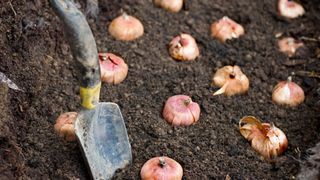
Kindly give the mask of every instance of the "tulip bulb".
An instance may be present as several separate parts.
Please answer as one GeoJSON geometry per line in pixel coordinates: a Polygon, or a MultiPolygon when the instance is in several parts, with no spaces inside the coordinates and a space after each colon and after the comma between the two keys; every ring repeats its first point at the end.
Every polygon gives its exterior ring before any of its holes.
{"type": "Polygon", "coordinates": [[[288,105],[293,107],[298,105],[302,103],[304,101],[305,97],[303,89],[298,85],[296,83],[292,82],[292,78],[290,75],[287,80],[288,81],[283,81],[279,83],[274,87],[272,95],[272,100],[276,103],[282,105],[288,105]]]}
{"type": "Polygon", "coordinates": [[[143,35],[144,31],[144,29],[142,23],[136,18],[132,16],[130,16],[125,13],[122,14],[122,15],[114,19],[109,26],[108,30],[111,35],[118,40],[129,41],[136,39],[143,35]]]}
{"type": "Polygon", "coordinates": [[[171,12],[179,12],[183,6],[183,0],[154,0],[155,5],[156,5],[171,12]]]}
{"type": "Polygon", "coordinates": [[[200,116],[200,107],[197,103],[193,102],[189,96],[183,95],[177,95],[170,97],[166,102],[163,111],[163,116],[166,121],[174,126],[188,126],[198,121],[200,116]]]}
{"type": "Polygon", "coordinates": [[[305,45],[301,42],[302,43],[297,43],[295,39],[291,37],[287,37],[289,38],[284,38],[278,41],[279,50],[290,57],[294,55],[298,48],[299,48],[305,45]]]}
{"type": "Polygon", "coordinates": [[[242,73],[240,67],[235,65],[236,66],[225,66],[217,70],[217,71],[214,75],[213,80],[213,84],[221,88],[212,95],[216,95],[223,94],[230,96],[237,94],[242,94],[248,91],[249,87],[249,81],[246,75],[242,73]]]}
{"type": "Polygon", "coordinates": [[[67,141],[75,141],[76,139],[74,124],[76,120],[77,116],[77,112],[68,112],[62,114],[57,118],[56,123],[54,126],[54,129],[56,133],[67,141]]]}
{"type": "Polygon", "coordinates": [[[180,164],[174,160],[168,157],[154,157],[146,162],[143,166],[140,172],[141,179],[144,180],[181,180],[183,175],[183,170],[180,164]]]}
{"type": "Polygon", "coordinates": [[[280,15],[285,17],[288,18],[296,18],[303,15],[305,12],[304,8],[299,4],[298,3],[291,0],[279,0],[278,3],[278,10],[280,15]]]}
{"type": "Polygon", "coordinates": [[[261,123],[260,120],[252,116],[245,116],[240,120],[239,125],[240,133],[250,142],[253,149],[257,152],[266,160],[271,160],[276,157],[283,153],[287,148],[288,144],[288,141],[283,131],[282,131],[278,128],[274,126],[274,124],[265,123],[261,123]]]}
{"type": "Polygon", "coordinates": [[[176,37],[170,42],[169,47],[169,53],[174,59],[184,61],[188,61],[195,60],[199,55],[199,49],[195,40],[191,35],[187,34],[180,34],[180,35],[176,37]]]}
{"type": "Polygon", "coordinates": [[[218,21],[213,23],[211,26],[211,36],[217,39],[222,42],[224,42],[228,39],[238,38],[242,35],[244,34],[244,29],[242,26],[226,16],[223,17],[223,18],[218,21]]]}
{"type": "Polygon", "coordinates": [[[128,72],[128,66],[121,57],[115,55],[111,53],[99,53],[99,59],[101,75],[101,81],[106,82],[110,84],[118,84],[122,82],[126,77],[128,72]]]}

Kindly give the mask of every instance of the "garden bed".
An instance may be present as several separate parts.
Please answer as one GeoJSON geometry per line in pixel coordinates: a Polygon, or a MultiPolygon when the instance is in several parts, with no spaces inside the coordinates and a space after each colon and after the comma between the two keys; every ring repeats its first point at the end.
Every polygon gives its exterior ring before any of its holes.
{"type": "MultiPolygon", "coordinates": [[[[294,81],[304,89],[306,97],[305,102],[296,108],[291,108],[274,104],[271,99],[272,88],[280,81],[285,80],[292,72],[305,71],[310,72],[319,71],[320,4],[315,0],[300,0],[307,12],[304,16],[293,20],[287,20],[278,16],[275,1],[236,0],[231,1],[217,0],[186,1],[183,10],[178,13],[171,13],[154,6],[151,0],[101,0],[98,20],[88,19],[95,36],[99,52],[112,52],[122,56],[129,66],[128,78],[120,84],[112,86],[103,83],[101,94],[101,101],[110,101],[119,104],[125,120],[133,155],[133,161],[131,166],[116,174],[115,179],[138,179],[140,170],[145,161],[155,156],[167,155],[182,164],[185,179],[222,179],[229,175],[232,179],[293,179],[300,170],[299,162],[308,158],[307,149],[313,147],[319,140],[320,118],[319,107],[320,92],[319,79],[308,76],[294,76],[294,81]],[[289,143],[287,151],[277,159],[274,165],[261,160],[239,132],[238,121],[245,115],[252,115],[268,122],[273,122],[286,133],[289,143]],[[164,121],[161,115],[165,100],[175,94],[183,94],[191,96],[194,101],[199,103],[201,110],[200,120],[193,126],[173,128],[164,121]],[[222,95],[212,96],[218,88],[211,85],[213,73],[223,65],[239,65],[250,80],[250,88],[247,94],[228,97],[222,95]],[[120,15],[122,10],[140,19],[145,29],[145,34],[139,39],[129,42],[117,41],[108,34],[107,28],[112,19],[120,15]],[[168,44],[172,38],[182,32],[189,33],[196,39],[200,49],[200,57],[194,62],[176,62],[168,55],[168,44]],[[224,16],[228,16],[244,26],[246,35],[223,44],[209,36],[210,24],[224,16]],[[302,40],[311,52],[301,57],[290,58],[278,51],[276,34],[281,34],[302,40]],[[285,62],[294,60],[303,60],[302,64],[287,66],[285,62]]],[[[53,129],[55,120],[62,112],[77,111],[80,107],[79,89],[74,62],[63,29],[62,24],[52,10],[49,3],[44,0],[22,1],[6,1],[0,2],[0,72],[4,73],[24,91],[11,90],[1,84],[0,103],[0,179],[88,179],[89,175],[77,143],[65,142],[56,135],[53,129]]],[[[85,4],[81,0],[82,10],[85,4]]]]}

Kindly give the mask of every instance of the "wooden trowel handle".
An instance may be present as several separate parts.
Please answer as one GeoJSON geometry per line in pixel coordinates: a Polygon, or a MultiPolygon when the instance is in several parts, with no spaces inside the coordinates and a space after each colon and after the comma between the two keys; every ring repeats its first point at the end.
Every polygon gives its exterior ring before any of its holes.
{"type": "Polygon", "coordinates": [[[78,10],[74,4],[69,0],[51,0],[51,4],[55,12],[63,23],[67,37],[73,56],[77,63],[78,73],[80,80],[80,89],[81,103],[84,108],[88,109],[92,109],[98,104],[101,84],[100,75],[100,71],[97,48],[92,32],[82,12],[78,10]]]}

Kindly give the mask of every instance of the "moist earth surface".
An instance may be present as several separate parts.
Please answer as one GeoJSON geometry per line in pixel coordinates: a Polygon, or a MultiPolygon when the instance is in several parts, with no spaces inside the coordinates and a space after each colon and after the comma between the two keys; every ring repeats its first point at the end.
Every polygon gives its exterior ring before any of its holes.
{"type": "MultiPolygon", "coordinates": [[[[151,0],[99,0],[99,13],[96,18],[87,18],[94,35],[99,52],[112,52],[124,58],[129,67],[128,77],[119,85],[102,84],[100,101],[117,103],[120,107],[124,117],[132,149],[133,160],[130,166],[116,173],[113,179],[139,179],[141,166],[149,159],[155,156],[169,156],[181,164],[184,171],[183,179],[251,179],[294,179],[299,172],[300,166],[299,162],[304,162],[309,155],[307,150],[320,141],[319,100],[320,95],[319,72],[320,3],[316,0],[300,0],[306,11],[304,16],[291,20],[280,17],[277,12],[276,1],[236,0],[229,1],[219,0],[186,0],[183,9],[178,13],[171,13],[155,6],[151,0]],[[245,115],[253,115],[266,122],[272,122],[286,133],[289,143],[288,149],[272,163],[264,162],[239,132],[238,122],[245,115]],[[192,126],[174,128],[165,122],[162,116],[162,109],[167,98],[177,94],[186,94],[201,106],[200,120],[192,126]],[[212,85],[212,76],[215,71],[225,65],[239,65],[250,81],[250,89],[246,94],[229,97],[212,95],[218,88],[212,85]],[[274,104],[271,99],[272,89],[278,82],[286,79],[293,71],[296,75],[292,79],[303,88],[307,99],[295,109],[274,104]],[[107,32],[110,21],[123,12],[136,17],[144,24],[145,33],[141,38],[128,42],[117,41],[107,32]],[[168,45],[171,39],[180,33],[189,33],[197,40],[201,55],[193,62],[177,62],[168,55],[168,45]],[[243,26],[246,33],[238,39],[230,40],[223,44],[210,36],[210,24],[226,15],[243,26]],[[291,36],[303,42],[308,50],[290,58],[278,51],[277,42],[280,35],[284,37],[291,36]]],[[[79,86],[76,66],[61,22],[54,13],[47,0],[2,0],[0,4],[0,71],[17,84],[22,91],[11,90],[4,84],[0,84],[0,179],[90,179],[89,175],[78,144],[74,142],[67,142],[57,136],[53,128],[56,119],[61,113],[80,110],[79,86]]],[[[74,0],[83,13],[86,8],[86,2],[74,0]]]]}

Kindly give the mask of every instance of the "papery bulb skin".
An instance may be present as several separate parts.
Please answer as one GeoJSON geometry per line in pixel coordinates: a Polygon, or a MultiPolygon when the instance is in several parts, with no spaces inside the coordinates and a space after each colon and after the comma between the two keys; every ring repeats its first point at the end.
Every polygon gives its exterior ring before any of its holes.
{"type": "Polygon", "coordinates": [[[300,47],[302,47],[305,45],[302,43],[297,43],[295,39],[291,37],[286,37],[288,38],[284,38],[278,41],[279,50],[283,53],[287,55],[288,57],[292,57],[300,47]]]}
{"type": "Polygon", "coordinates": [[[288,145],[288,141],[286,136],[284,132],[278,128],[276,127],[271,123],[272,124],[266,123],[262,123],[265,128],[268,132],[266,136],[267,136],[271,143],[272,144],[273,144],[276,150],[276,155],[275,153],[269,156],[277,156],[281,154],[287,149],[288,145]]]}
{"type": "Polygon", "coordinates": [[[286,136],[284,132],[278,128],[276,127],[271,123],[262,123],[256,118],[252,116],[245,116],[240,120],[239,125],[240,132],[251,144],[252,148],[262,156],[265,160],[269,161],[279,156],[280,155],[287,149],[288,145],[288,141],[286,136]]]}
{"type": "Polygon", "coordinates": [[[57,118],[56,123],[54,126],[54,129],[56,133],[67,141],[75,141],[76,139],[74,124],[76,120],[77,116],[77,112],[67,112],[62,114],[57,118]]]}
{"type": "Polygon", "coordinates": [[[122,14],[122,15],[114,19],[110,24],[108,29],[110,34],[115,38],[115,39],[125,41],[130,41],[134,40],[138,38],[144,34],[144,29],[142,23],[136,18],[132,16],[130,16],[125,13],[122,14]]]}
{"type": "Polygon", "coordinates": [[[262,135],[257,135],[258,131],[251,135],[254,136],[251,141],[252,148],[260,154],[261,154],[264,159],[266,160],[270,160],[275,158],[282,154],[287,148],[288,144],[287,138],[286,137],[284,133],[280,129],[276,127],[270,127],[272,126],[268,123],[261,123],[262,127],[264,130],[266,134],[265,135],[263,131],[261,131],[262,135]]]}
{"type": "Polygon", "coordinates": [[[181,180],[183,175],[183,170],[180,164],[174,160],[168,157],[163,156],[161,157],[155,157],[149,160],[145,163],[141,169],[140,174],[140,176],[142,180],[181,180]]]}
{"type": "Polygon", "coordinates": [[[244,30],[244,28],[242,26],[226,16],[224,16],[224,17],[211,25],[211,36],[217,39],[222,42],[224,42],[229,39],[238,38],[245,33],[244,30]]]}
{"type": "Polygon", "coordinates": [[[221,87],[219,90],[214,93],[214,95],[224,94],[228,96],[231,96],[237,94],[242,94],[247,92],[249,88],[249,80],[245,74],[241,71],[240,67],[235,65],[236,66],[225,66],[217,70],[213,77],[213,84],[216,86],[221,87]]]}
{"type": "Polygon", "coordinates": [[[169,44],[169,53],[171,57],[177,60],[184,61],[190,61],[194,60],[199,56],[200,52],[198,47],[196,41],[191,35],[182,33],[178,36],[175,37],[169,44]]]}
{"type": "Polygon", "coordinates": [[[296,18],[303,15],[305,12],[304,8],[299,4],[298,3],[291,0],[279,0],[278,3],[278,10],[280,15],[287,18],[291,19],[296,18]]]}
{"type": "Polygon", "coordinates": [[[182,9],[183,5],[183,0],[154,0],[155,5],[156,5],[162,8],[171,12],[177,13],[178,12],[182,9]]]}
{"type": "Polygon", "coordinates": [[[287,81],[283,81],[279,83],[274,87],[272,95],[272,99],[276,104],[283,105],[287,105],[293,107],[297,106],[303,102],[305,98],[304,92],[302,88],[298,85],[296,83],[292,82],[292,78],[293,77],[289,76],[287,81]]]}
{"type": "Polygon", "coordinates": [[[197,103],[193,102],[189,96],[183,95],[174,95],[176,96],[171,96],[166,102],[162,113],[165,120],[170,124],[174,126],[188,126],[193,124],[199,120],[200,114],[200,107],[197,103]]]}
{"type": "Polygon", "coordinates": [[[128,73],[128,66],[121,57],[115,55],[111,53],[99,53],[99,59],[101,75],[101,81],[111,84],[118,84],[122,82],[126,77],[128,73]]]}

